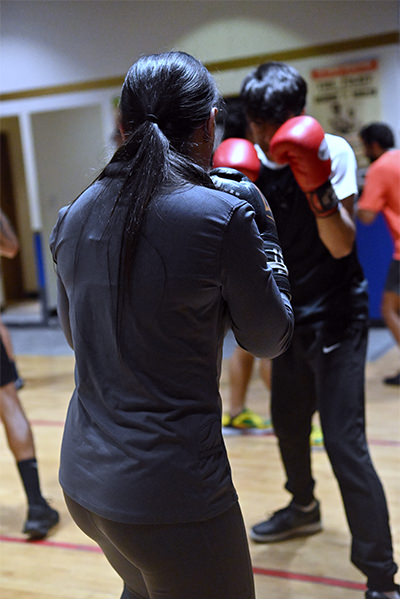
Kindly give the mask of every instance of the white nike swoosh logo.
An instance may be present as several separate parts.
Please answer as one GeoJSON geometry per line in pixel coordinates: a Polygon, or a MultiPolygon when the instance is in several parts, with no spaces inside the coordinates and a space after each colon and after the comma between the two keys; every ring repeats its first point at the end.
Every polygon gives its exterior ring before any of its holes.
{"type": "Polygon", "coordinates": [[[322,352],[326,354],[331,352],[337,348],[340,347],[341,343],[337,343],[330,346],[325,346],[322,348],[322,352]]]}

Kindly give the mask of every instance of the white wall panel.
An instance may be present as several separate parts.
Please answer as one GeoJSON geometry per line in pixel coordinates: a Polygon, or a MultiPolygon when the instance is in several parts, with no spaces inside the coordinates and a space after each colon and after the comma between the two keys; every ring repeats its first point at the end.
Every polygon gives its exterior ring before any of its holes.
{"type": "Polygon", "coordinates": [[[139,0],[3,0],[1,4],[1,44],[0,79],[3,92],[50,86],[122,75],[140,54],[167,50],[173,47],[191,52],[204,61],[217,60],[371,35],[392,31],[398,27],[398,0],[139,0]]]}

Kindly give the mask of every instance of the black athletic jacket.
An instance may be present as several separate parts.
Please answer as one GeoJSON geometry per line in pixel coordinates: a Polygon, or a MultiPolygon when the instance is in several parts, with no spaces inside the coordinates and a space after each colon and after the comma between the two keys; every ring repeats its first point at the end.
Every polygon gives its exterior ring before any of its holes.
{"type": "Polygon", "coordinates": [[[126,523],[170,523],[208,519],[226,510],[237,500],[221,432],[221,409],[219,382],[223,340],[228,327],[232,328],[238,342],[255,355],[272,357],[283,352],[290,342],[293,325],[292,315],[283,302],[268,266],[252,209],[246,202],[217,190],[187,185],[178,190],[163,193],[150,204],[141,232],[123,315],[123,327],[118,339],[116,320],[120,242],[126,205],[124,197],[118,204],[110,222],[111,211],[121,182],[110,165],[105,178],[95,183],[69,207],[62,209],[51,237],[50,247],[57,266],[59,290],[59,314],[66,336],[76,354],[76,387],[69,406],[61,452],[60,481],[66,493],[78,503],[104,517],[126,523]]]}

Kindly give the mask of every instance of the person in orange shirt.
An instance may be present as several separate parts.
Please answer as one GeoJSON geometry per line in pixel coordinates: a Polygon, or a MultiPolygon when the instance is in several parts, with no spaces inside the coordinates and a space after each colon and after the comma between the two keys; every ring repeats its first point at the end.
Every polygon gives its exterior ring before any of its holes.
{"type": "MultiPolygon", "coordinates": [[[[394,149],[394,136],[392,130],[383,123],[373,123],[362,128],[359,134],[364,147],[365,154],[372,163],[367,172],[363,191],[358,203],[357,214],[360,221],[365,224],[371,224],[381,211],[394,242],[394,251],[384,288],[382,300],[382,315],[385,323],[400,347],[400,191],[400,150],[394,149]]],[[[383,380],[385,384],[400,386],[400,371],[396,375],[387,377],[383,380]]]]}

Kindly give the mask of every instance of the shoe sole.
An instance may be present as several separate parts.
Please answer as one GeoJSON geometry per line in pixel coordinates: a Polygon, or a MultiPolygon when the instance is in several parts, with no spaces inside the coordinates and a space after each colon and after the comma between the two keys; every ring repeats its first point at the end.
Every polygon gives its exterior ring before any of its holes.
{"type": "Polygon", "coordinates": [[[322,529],[322,524],[320,520],[319,522],[313,523],[306,525],[294,528],[278,534],[258,534],[252,530],[250,530],[250,538],[254,541],[260,543],[266,543],[271,542],[280,541],[291,538],[311,535],[320,532],[322,529]]]}
{"type": "Polygon", "coordinates": [[[28,535],[30,539],[35,540],[42,539],[46,537],[50,529],[51,529],[59,523],[59,518],[50,521],[47,526],[44,526],[43,523],[39,523],[34,521],[28,522],[24,525],[23,533],[28,535]]]}

